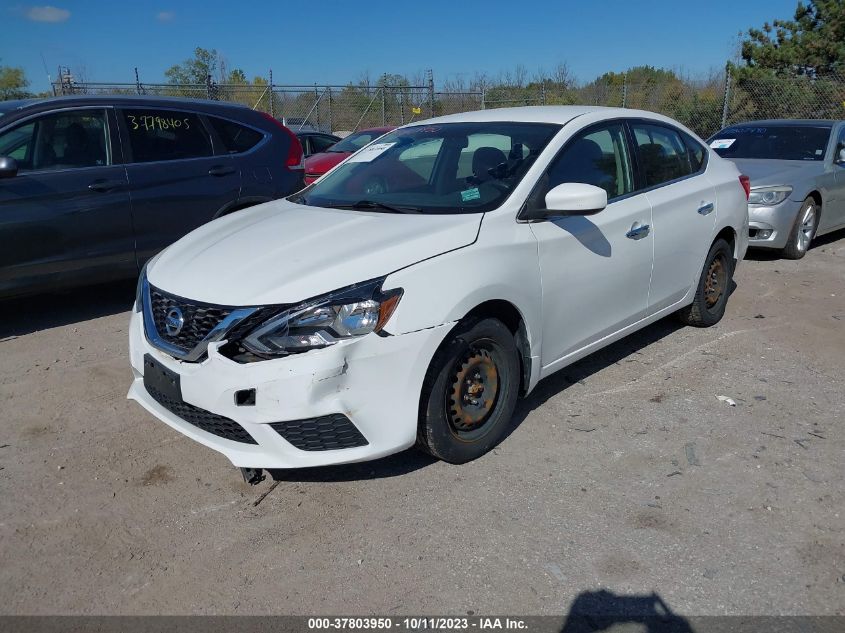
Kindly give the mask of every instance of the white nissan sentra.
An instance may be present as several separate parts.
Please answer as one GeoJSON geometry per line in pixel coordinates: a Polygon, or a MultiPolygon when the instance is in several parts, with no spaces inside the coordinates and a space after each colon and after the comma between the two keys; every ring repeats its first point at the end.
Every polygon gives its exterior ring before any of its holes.
{"type": "Polygon", "coordinates": [[[396,129],[362,149],[299,194],[222,217],[194,231],[151,260],[141,277],[129,335],[134,380],[128,395],[160,420],[246,469],[299,467],[354,462],[391,454],[416,444],[441,459],[458,464],[482,455],[504,436],[519,396],[529,393],[542,378],[672,312],[692,326],[710,326],[723,318],[736,264],[747,250],[747,179],[685,127],[659,114],[625,109],[551,106],[490,110],[446,116],[396,129]]]}

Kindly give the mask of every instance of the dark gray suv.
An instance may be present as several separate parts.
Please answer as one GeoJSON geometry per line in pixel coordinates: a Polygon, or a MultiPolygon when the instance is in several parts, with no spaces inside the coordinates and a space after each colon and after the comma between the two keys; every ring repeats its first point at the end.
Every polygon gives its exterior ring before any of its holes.
{"type": "Polygon", "coordinates": [[[0,102],[0,298],[59,289],[137,276],[142,264],[154,254],[193,229],[221,215],[291,194],[303,186],[302,146],[294,134],[275,119],[244,106],[217,102],[135,96],[75,96],[48,99],[0,102]]]}

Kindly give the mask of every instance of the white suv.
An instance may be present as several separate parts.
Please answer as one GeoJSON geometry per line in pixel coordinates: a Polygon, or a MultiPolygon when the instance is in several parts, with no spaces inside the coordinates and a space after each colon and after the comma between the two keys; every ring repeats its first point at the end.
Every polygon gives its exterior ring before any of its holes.
{"type": "Polygon", "coordinates": [[[416,445],[454,464],[480,457],[504,435],[518,397],[531,391],[541,378],[674,311],[692,326],[718,323],[724,312],[735,266],[747,250],[747,179],[686,128],[666,117],[643,111],[589,107],[528,107],[455,114],[400,128],[364,148],[299,194],[221,218],[196,230],[151,260],[141,278],[129,333],[134,380],[128,395],[174,429],[226,455],[237,466],[250,469],[314,466],[374,459],[416,445]]]}

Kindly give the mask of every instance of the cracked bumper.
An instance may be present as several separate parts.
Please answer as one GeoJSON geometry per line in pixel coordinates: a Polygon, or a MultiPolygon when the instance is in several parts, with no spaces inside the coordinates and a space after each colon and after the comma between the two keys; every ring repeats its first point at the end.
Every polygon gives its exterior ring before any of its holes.
{"type": "Polygon", "coordinates": [[[199,364],[179,361],[151,346],[144,335],[141,315],[133,311],[130,326],[130,357],[134,379],[127,395],[156,417],[181,433],[225,455],[235,466],[258,468],[292,468],[355,462],[378,458],[413,446],[416,437],[419,400],[424,375],[436,349],[453,326],[449,324],[410,333],[384,337],[370,335],[323,349],[278,359],[240,365],[218,353],[216,344],[209,348],[208,358],[199,364]],[[180,377],[182,399],[188,404],[237,422],[254,438],[256,444],[248,444],[223,438],[203,430],[179,417],[153,399],[143,384],[144,358],[146,353],[180,377]],[[341,449],[308,451],[296,448],[270,427],[270,423],[316,418],[334,414],[345,414],[367,441],[367,445],[341,449]],[[245,389],[256,389],[255,405],[237,406],[234,392],[245,389]]]}

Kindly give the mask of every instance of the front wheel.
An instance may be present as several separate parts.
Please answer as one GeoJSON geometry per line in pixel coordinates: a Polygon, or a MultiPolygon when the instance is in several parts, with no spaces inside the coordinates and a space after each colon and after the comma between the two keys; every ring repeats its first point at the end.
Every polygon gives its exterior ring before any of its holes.
{"type": "Polygon", "coordinates": [[[785,246],[781,253],[784,258],[797,260],[804,257],[817,230],[819,215],[816,202],[809,196],[802,204],[785,246]]]}
{"type": "Polygon", "coordinates": [[[486,453],[502,438],[512,417],[518,396],[520,377],[519,354],[512,334],[504,324],[496,319],[489,318],[467,322],[460,326],[434,356],[425,378],[421,398],[418,431],[418,443],[422,449],[443,460],[455,464],[468,462],[486,453]]]}
{"type": "Polygon", "coordinates": [[[695,327],[709,327],[719,322],[723,317],[732,282],[733,272],[733,251],[730,245],[723,239],[717,239],[713,244],[708,254],[703,268],[692,304],[679,311],[678,315],[682,322],[695,327]]]}

